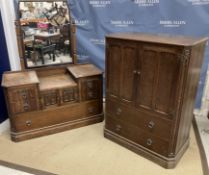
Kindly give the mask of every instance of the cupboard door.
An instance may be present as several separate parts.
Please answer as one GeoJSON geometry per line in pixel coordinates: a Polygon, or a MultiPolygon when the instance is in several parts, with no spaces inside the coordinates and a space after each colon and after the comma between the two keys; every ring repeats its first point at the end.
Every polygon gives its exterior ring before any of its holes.
{"type": "Polygon", "coordinates": [[[140,55],[138,61],[138,68],[140,72],[140,76],[138,76],[137,85],[137,97],[136,102],[138,107],[139,106],[148,109],[152,109],[153,107],[154,91],[154,87],[156,82],[157,66],[158,60],[157,55],[158,55],[156,51],[149,49],[143,49],[143,51],[141,47],[140,51],[141,49],[140,55]]]}
{"type": "Polygon", "coordinates": [[[171,116],[174,115],[176,98],[179,75],[180,63],[181,63],[176,53],[161,52],[159,53],[158,68],[158,74],[156,88],[155,108],[155,111],[166,114],[171,116]]]}
{"type": "Polygon", "coordinates": [[[136,63],[137,55],[137,49],[135,44],[131,43],[126,43],[128,44],[124,44],[122,48],[122,57],[121,68],[122,66],[121,76],[120,95],[122,101],[129,103],[133,102],[134,88],[134,82],[135,76],[137,73],[136,63]]]}
{"type": "Polygon", "coordinates": [[[113,44],[111,43],[107,45],[107,50],[106,54],[107,54],[106,66],[107,70],[106,69],[107,75],[107,81],[106,90],[108,94],[106,95],[113,97],[119,97],[120,93],[120,87],[121,71],[121,67],[122,57],[121,46],[119,43],[115,43],[113,44]]]}
{"type": "Polygon", "coordinates": [[[139,58],[140,70],[141,74],[138,78],[137,85],[137,106],[151,110],[165,115],[171,119],[175,114],[177,97],[177,93],[180,79],[180,73],[182,68],[180,59],[175,48],[153,47],[155,46],[149,47],[144,46],[141,53],[141,57],[139,58]]]}

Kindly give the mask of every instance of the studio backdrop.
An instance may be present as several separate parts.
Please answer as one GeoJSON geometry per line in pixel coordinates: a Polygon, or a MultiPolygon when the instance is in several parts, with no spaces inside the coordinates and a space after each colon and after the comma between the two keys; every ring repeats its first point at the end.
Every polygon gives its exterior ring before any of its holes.
{"type": "MultiPolygon", "coordinates": [[[[95,64],[99,67],[105,70],[105,35],[110,33],[123,32],[135,32],[158,33],[177,35],[194,36],[203,36],[209,37],[209,0],[174,0],[170,1],[166,0],[68,0],[68,4],[71,10],[71,13],[77,26],[77,34],[76,32],[77,39],[78,61],[81,62],[91,62],[95,64]]],[[[201,77],[199,83],[198,93],[196,99],[196,108],[200,108],[201,104],[201,99],[203,91],[209,59],[209,47],[207,43],[204,61],[202,68],[201,77]]]]}

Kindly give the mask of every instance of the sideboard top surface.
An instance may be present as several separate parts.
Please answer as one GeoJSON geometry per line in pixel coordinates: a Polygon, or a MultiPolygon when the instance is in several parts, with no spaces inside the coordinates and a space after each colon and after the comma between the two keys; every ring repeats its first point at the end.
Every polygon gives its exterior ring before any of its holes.
{"type": "Polygon", "coordinates": [[[89,76],[98,75],[103,73],[102,71],[92,64],[86,64],[82,65],[70,66],[67,68],[75,78],[80,78],[89,76]]]}
{"type": "Polygon", "coordinates": [[[9,73],[11,72],[6,73],[3,75],[2,86],[5,87],[13,87],[23,85],[35,84],[39,83],[39,80],[35,71],[23,71],[25,72],[21,72],[9,73]]]}
{"type": "Polygon", "coordinates": [[[179,36],[163,34],[156,34],[138,33],[114,33],[106,36],[106,38],[122,39],[127,40],[132,40],[146,42],[156,43],[173,45],[186,46],[191,46],[196,45],[203,42],[205,42],[209,39],[206,37],[193,37],[179,36]]]}
{"type": "Polygon", "coordinates": [[[68,74],[57,74],[57,75],[42,77],[39,78],[40,82],[39,87],[41,91],[51,90],[56,89],[62,88],[73,87],[77,86],[77,85],[68,74]]]}

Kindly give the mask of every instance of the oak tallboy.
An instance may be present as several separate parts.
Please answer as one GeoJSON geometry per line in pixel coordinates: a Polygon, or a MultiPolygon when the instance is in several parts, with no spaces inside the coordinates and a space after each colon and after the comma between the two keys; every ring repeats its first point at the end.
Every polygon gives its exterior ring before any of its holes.
{"type": "Polygon", "coordinates": [[[193,110],[198,84],[205,46],[207,38],[193,38],[177,36],[126,33],[124,34],[111,34],[106,37],[106,114],[105,131],[104,136],[130,149],[167,168],[173,168],[189,146],[189,136],[191,124],[193,116],[193,110]]]}

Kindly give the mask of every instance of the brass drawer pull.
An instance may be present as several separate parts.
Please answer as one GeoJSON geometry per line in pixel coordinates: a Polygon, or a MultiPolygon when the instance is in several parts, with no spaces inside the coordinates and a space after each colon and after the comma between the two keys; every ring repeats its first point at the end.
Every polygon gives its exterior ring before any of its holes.
{"type": "Polygon", "coordinates": [[[120,131],[122,127],[120,126],[122,125],[116,125],[116,131],[120,131]]]}
{"type": "Polygon", "coordinates": [[[24,107],[23,105],[24,111],[30,110],[29,109],[29,105],[25,105],[24,107]]]}
{"type": "Polygon", "coordinates": [[[133,74],[137,74],[137,71],[135,70],[134,69],[133,74]]]}
{"type": "Polygon", "coordinates": [[[152,139],[147,139],[147,143],[145,143],[149,146],[151,146],[153,143],[152,139]]]}
{"type": "Polygon", "coordinates": [[[26,126],[31,126],[32,122],[31,120],[27,120],[26,122],[26,126]]]}
{"type": "Polygon", "coordinates": [[[155,124],[153,121],[150,121],[148,125],[149,128],[152,129],[154,128],[155,124]]]}
{"type": "Polygon", "coordinates": [[[116,112],[117,115],[119,115],[123,112],[122,111],[119,107],[116,112]]]}

